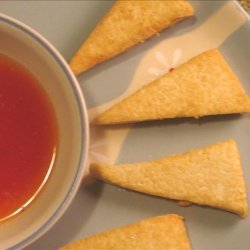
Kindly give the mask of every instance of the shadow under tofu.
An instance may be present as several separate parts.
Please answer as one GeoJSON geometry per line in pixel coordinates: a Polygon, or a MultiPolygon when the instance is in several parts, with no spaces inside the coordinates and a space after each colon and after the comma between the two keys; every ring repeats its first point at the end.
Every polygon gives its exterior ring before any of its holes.
{"type": "Polygon", "coordinates": [[[213,228],[221,229],[226,228],[232,226],[243,219],[238,215],[224,210],[202,205],[192,204],[190,206],[184,207],[178,205],[178,201],[155,196],[142,193],[131,190],[124,189],[110,184],[105,184],[103,196],[104,199],[111,204],[114,203],[113,206],[119,207],[125,211],[141,211],[141,214],[152,214],[152,216],[158,216],[166,214],[177,214],[181,215],[185,218],[189,218],[187,222],[192,220],[192,224],[204,224],[205,227],[215,229],[213,228]]]}
{"type": "Polygon", "coordinates": [[[237,114],[227,114],[223,115],[214,115],[206,116],[198,118],[189,117],[185,118],[176,118],[157,120],[152,120],[140,122],[133,123],[119,124],[101,125],[97,125],[93,124],[92,125],[98,128],[107,129],[112,129],[116,130],[130,128],[133,126],[133,128],[144,128],[151,127],[172,126],[177,126],[181,124],[186,124],[203,125],[211,123],[229,121],[227,122],[232,121],[240,119],[241,117],[245,115],[237,114]]]}

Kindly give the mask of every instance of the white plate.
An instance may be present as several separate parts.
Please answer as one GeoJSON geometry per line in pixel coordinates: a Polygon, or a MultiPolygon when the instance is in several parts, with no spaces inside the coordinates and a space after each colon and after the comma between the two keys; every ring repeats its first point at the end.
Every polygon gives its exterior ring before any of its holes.
{"type": "MultiPolygon", "coordinates": [[[[119,97],[146,83],[155,77],[152,73],[161,68],[166,69],[166,60],[172,68],[193,56],[209,48],[218,47],[240,79],[246,90],[250,95],[250,75],[249,66],[250,44],[250,24],[249,17],[235,1],[191,1],[196,11],[196,16],[177,25],[143,44],[132,49],[126,53],[87,72],[78,78],[87,101],[91,114],[95,114],[97,106],[104,108],[119,97]]],[[[98,182],[79,189],[77,197],[70,208],[59,222],[44,236],[27,249],[54,249],[70,241],[126,224],[135,222],[141,219],[168,213],[178,213],[185,217],[193,249],[250,249],[250,217],[242,219],[236,215],[220,210],[196,206],[185,208],[179,207],[176,202],[127,191],[105,184],[98,182]]],[[[229,115],[203,118],[199,120],[189,119],[168,120],[157,122],[142,123],[130,129],[100,130],[92,130],[92,138],[91,157],[112,162],[130,162],[154,159],[172,153],[176,153],[230,138],[236,139],[240,149],[245,176],[250,194],[250,156],[249,152],[250,144],[250,116],[229,115]]],[[[3,1],[0,5],[1,12],[20,19],[39,31],[57,47],[68,60],[90,31],[112,4],[112,1],[3,1]]]]}

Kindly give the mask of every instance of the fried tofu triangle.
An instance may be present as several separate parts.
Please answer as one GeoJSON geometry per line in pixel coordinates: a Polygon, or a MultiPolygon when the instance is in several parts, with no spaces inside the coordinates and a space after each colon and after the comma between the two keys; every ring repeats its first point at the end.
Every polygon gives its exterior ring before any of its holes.
{"type": "Polygon", "coordinates": [[[113,106],[98,117],[94,122],[98,124],[133,123],[148,120],[154,120],[181,117],[199,117],[213,115],[239,113],[250,112],[250,101],[239,81],[217,49],[212,49],[197,56],[170,72],[158,79],[144,86],[139,90],[130,96],[113,106]]]}
{"type": "Polygon", "coordinates": [[[124,164],[113,166],[95,163],[91,165],[91,173],[97,178],[109,183],[140,192],[181,201],[186,201],[197,204],[210,206],[223,209],[238,214],[242,217],[247,216],[247,200],[246,189],[240,161],[240,156],[236,144],[233,140],[229,140],[211,145],[203,148],[191,150],[185,153],[173,155],[149,162],[136,163],[132,164],[124,164]]]}
{"type": "Polygon", "coordinates": [[[91,33],[71,60],[70,66],[74,73],[77,75],[100,63],[113,57],[125,51],[131,47],[142,42],[166,28],[181,20],[193,15],[194,11],[191,5],[187,1],[183,0],[178,1],[168,0],[163,1],[159,0],[150,1],[146,0],[130,0],[126,1],[122,0],[118,0],[91,33]]]}
{"type": "Polygon", "coordinates": [[[183,220],[181,216],[173,214],[161,216],[143,220],[134,224],[129,225],[125,226],[98,234],[76,242],[74,242],[61,248],[61,250],[119,250],[158,250],[162,249],[167,250],[187,250],[191,249],[189,241],[183,220]]]}

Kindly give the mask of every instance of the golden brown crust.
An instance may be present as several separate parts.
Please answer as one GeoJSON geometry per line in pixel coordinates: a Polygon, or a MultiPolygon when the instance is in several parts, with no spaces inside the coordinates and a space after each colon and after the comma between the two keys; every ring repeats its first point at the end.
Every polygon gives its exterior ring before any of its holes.
{"type": "Polygon", "coordinates": [[[61,248],[61,250],[119,250],[150,250],[157,250],[161,249],[170,250],[190,250],[191,248],[185,227],[182,216],[171,214],[169,215],[159,216],[154,218],[146,219],[136,223],[119,228],[107,231],[97,235],[89,237],[85,239],[75,242],[69,244],[61,248]]]}
{"type": "Polygon", "coordinates": [[[170,72],[158,79],[146,85],[129,97],[116,104],[98,117],[94,122],[97,124],[104,124],[127,123],[149,120],[154,120],[181,117],[200,117],[210,115],[226,114],[250,112],[250,101],[239,81],[217,49],[212,49],[201,54],[193,58],[176,69],[170,72]]]}
{"type": "Polygon", "coordinates": [[[136,44],[140,43],[180,20],[193,15],[194,12],[192,6],[186,1],[164,1],[160,0],[150,1],[141,0],[139,1],[117,1],[84,42],[80,48],[70,61],[70,66],[74,73],[77,75],[92,67],[125,51],[136,44]]]}
{"type": "Polygon", "coordinates": [[[239,152],[235,143],[232,139],[227,141],[215,144],[202,148],[188,151],[187,153],[173,155],[157,160],[149,162],[130,164],[122,164],[117,166],[113,166],[95,163],[91,165],[91,173],[97,178],[110,183],[129,189],[149,194],[167,198],[220,208],[236,213],[243,217],[247,216],[247,204],[246,189],[242,171],[239,152]]]}

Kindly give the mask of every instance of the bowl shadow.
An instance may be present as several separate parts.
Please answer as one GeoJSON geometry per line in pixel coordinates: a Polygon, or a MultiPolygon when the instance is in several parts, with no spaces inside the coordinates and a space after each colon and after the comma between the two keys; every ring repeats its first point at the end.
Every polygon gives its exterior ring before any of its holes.
{"type": "Polygon", "coordinates": [[[96,206],[98,202],[98,198],[102,192],[103,187],[103,183],[99,182],[97,182],[90,184],[86,187],[80,187],[77,194],[72,203],[65,213],[55,225],[45,234],[38,240],[32,244],[28,246],[25,250],[30,250],[37,249],[35,250],[44,249],[48,250],[51,249],[58,249],[59,247],[68,243],[74,239],[75,235],[82,230],[88,221],[94,211],[96,206]]]}

